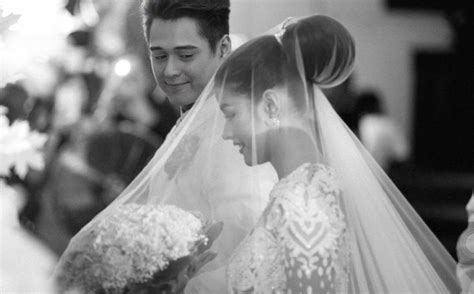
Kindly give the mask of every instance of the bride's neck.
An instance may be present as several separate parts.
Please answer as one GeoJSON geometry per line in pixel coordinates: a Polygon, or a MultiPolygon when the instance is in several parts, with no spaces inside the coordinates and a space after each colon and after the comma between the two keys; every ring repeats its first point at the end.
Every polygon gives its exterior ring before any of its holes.
{"type": "Polygon", "coordinates": [[[284,135],[278,137],[277,141],[273,146],[270,161],[274,167],[278,175],[279,179],[281,179],[287,176],[303,164],[306,163],[316,163],[319,159],[317,153],[317,149],[310,137],[307,134],[300,130],[289,130],[291,131],[286,131],[284,135]]]}

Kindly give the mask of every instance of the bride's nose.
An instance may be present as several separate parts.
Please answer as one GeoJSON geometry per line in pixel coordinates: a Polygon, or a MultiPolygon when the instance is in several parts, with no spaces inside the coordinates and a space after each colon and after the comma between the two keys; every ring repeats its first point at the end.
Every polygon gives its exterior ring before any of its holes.
{"type": "Polygon", "coordinates": [[[231,128],[228,122],[226,120],[224,127],[223,133],[222,134],[222,138],[225,140],[231,140],[233,139],[232,132],[231,128]]]}

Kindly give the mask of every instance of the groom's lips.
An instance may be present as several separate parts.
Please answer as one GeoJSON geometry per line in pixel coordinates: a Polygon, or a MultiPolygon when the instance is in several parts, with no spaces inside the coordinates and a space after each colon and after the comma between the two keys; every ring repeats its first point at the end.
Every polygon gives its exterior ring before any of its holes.
{"type": "Polygon", "coordinates": [[[184,85],[190,82],[180,82],[178,83],[164,83],[168,86],[179,86],[184,85]]]}
{"type": "Polygon", "coordinates": [[[166,82],[165,81],[165,85],[168,89],[176,91],[181,89],[186,85],[190,83],[188,82],[171,83],[166,82]]]}

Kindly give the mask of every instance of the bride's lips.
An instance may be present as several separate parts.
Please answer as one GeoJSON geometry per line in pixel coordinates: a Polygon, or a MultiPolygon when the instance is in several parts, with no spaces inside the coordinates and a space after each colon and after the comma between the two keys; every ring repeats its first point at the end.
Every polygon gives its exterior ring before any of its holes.
{"type": "Polygon", "coordinates": [[[243,153],[243,150],[245,146],[241,144],[233,144],[239,148],[239,152],[242,153],[243,153]]]}

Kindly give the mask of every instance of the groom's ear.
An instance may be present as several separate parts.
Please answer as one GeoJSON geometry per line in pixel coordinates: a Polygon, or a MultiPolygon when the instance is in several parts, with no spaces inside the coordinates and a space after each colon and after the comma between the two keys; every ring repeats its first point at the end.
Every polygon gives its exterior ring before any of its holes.
{"type": "Polygon", "coordinates": [[[277,91],[273,89],[268,89],[263,93],[262,98],[262,110],[264,114],[265,120],[266,123],[270,126],[274,124],[274,120],[279,119],[281,112],[281,98],[277,91]]]}
{"type": "Polygon", "coordinates": [[[230,36],[226,34],[227,35],[223,36],[219,43],[219,45],[216,53],[220,55],[219,56],[220,58],[224,58],[228,56],[230,54],[232,49],[230,36]]]}

